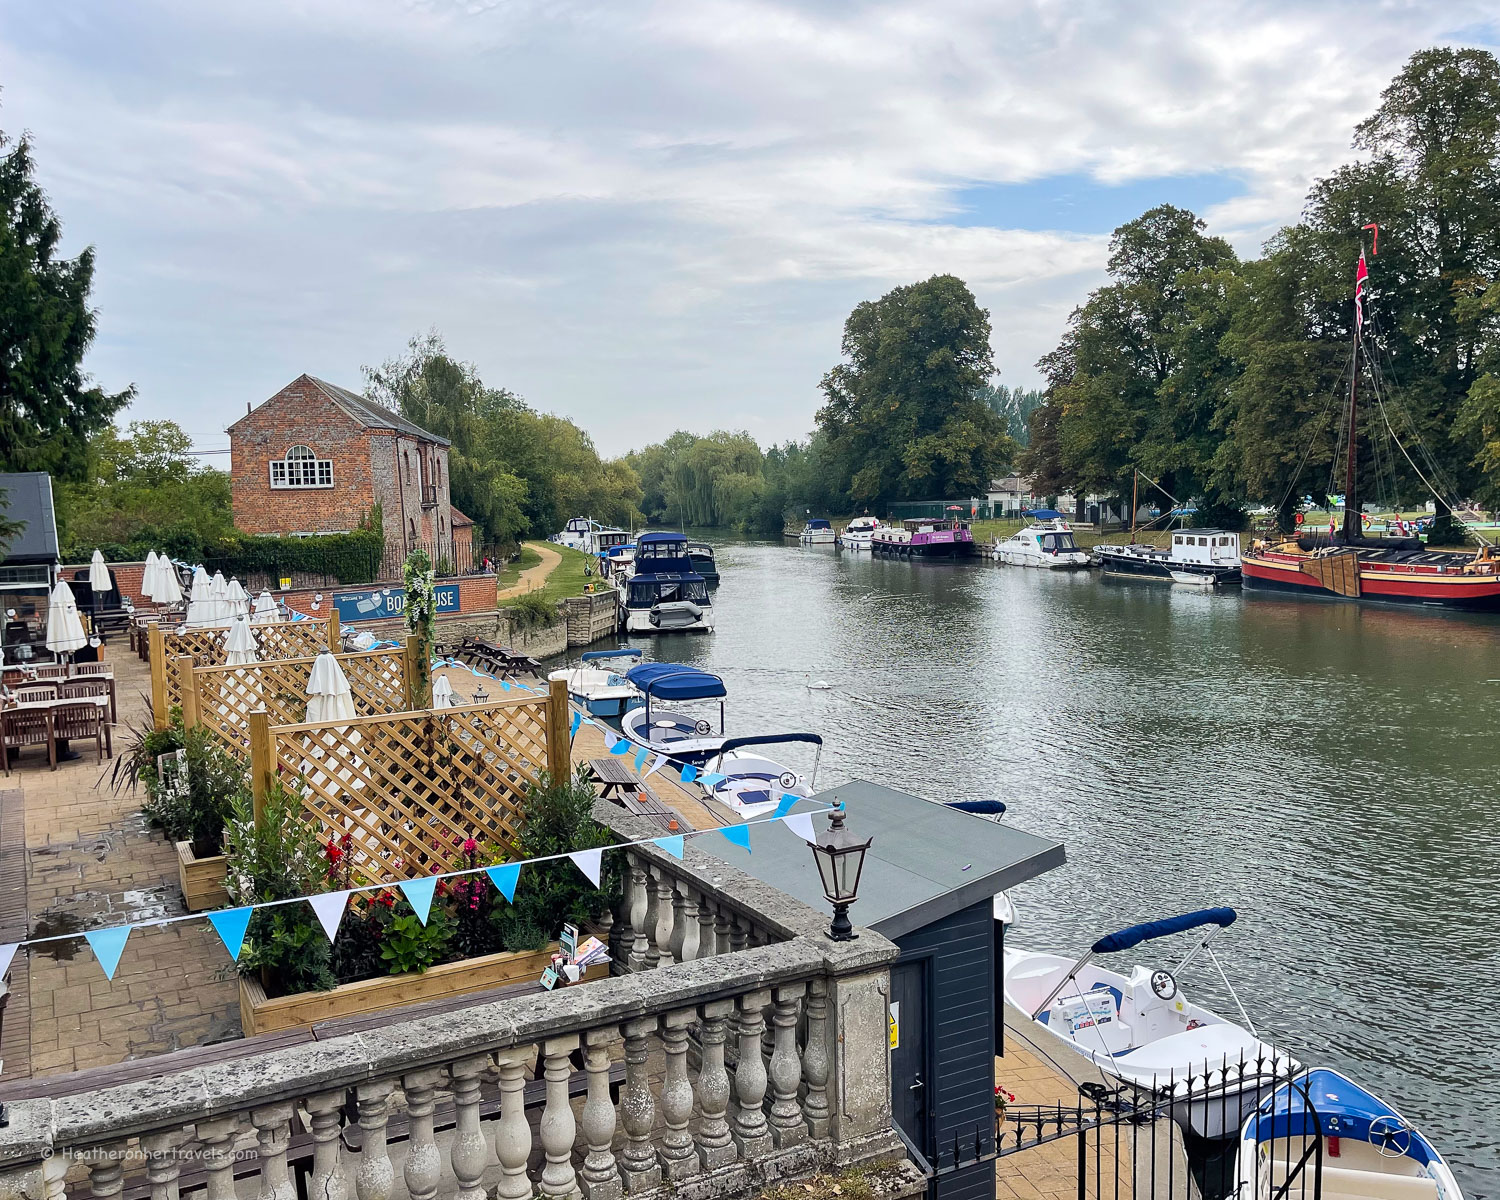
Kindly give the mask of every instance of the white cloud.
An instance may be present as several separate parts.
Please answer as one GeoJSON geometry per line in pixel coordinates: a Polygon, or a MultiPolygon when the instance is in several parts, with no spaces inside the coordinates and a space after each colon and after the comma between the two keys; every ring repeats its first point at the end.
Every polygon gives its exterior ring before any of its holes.
{"type": "Polygon", "coordinates": [[[836,360],[840,324],[854,302],[940,270],[961,274],[991,310],[1003,378],[1024,384],[1102,268],[1107,234],[949,226],[956,187],[1088,175],[1102,183],[1225,172],[1244,181],[1244,193],[1201,213],[1244,252],[1297,213],[1309,181],[1346,158],[1352,129],[1409,53],[1485,16],[1480,3],[1380,7],[1351,3],[1081,6],[1050,0],[1002,5],[982,0],[803,5],[752,0],[378,4],[370,0],[116,6],[100,1],[14,10],[0,36],[0,128],[33,130],[39,167],[74,243],[98,246],[101,340],[90,364],[107,385],[140,384],[139,414],[179,418],[202,444],[223,444],[222,426],[303,369],[357,385],[359,365],[396,352],[410,333],[435,326],[490,379],[582,422],[609,451],[661,436],[680,425],[745,424],[766,441],[810,426],[818,376],[836,360]]]}

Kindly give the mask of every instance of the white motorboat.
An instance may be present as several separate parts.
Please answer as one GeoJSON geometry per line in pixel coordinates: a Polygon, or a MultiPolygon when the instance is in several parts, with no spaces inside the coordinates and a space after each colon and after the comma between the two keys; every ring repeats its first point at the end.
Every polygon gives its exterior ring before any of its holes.
{"type": "Polygon", "coordinates": [[[622,622],[629,633],[712,631],[715,623],[712,601],[707,581],[695,571],[685,534],[653,531],[641,535],[636,544],[633,560],[633,572],[625,586],[621,607],[622,622]]]}
{"type": "Polygon", "coordinates": [[[629,711],[621,718],[621,730],[629,741],[679,762],[699,766],[719,751],[726,740],[723,731],[725,685],[720,677],[694,668],[672,663],[654,662],[637,665],[627,672],[626,679],[639,689],[646,704],[629,711]],[[718,733],[711,722],[680,710],[663,708],[660,702],[682,702],[720,699],[718,733]]]}
{"type": "Polygon", "coordinates": [[[722,803],[743,820],[753,819],[774,811],[787,793],[801,799],[813,795],[817,768],[821,753],[822,738],[810,732],[729,739],[723,742],[716,753],[705,761],[706,773],[723,777],[702,785],[709,795],[722,803]],[[814,744],[817,748],[811,773],[806,776],[778,762],[751,751],[749,747],[798,742],[814,744]]]}
{"type": "Polygon", "coordinates": [[[632,534],[617,527],[606,527],[596,525],[586,533],[584,549],[589,553],[602,557],[614,547],[626,545],[632,541],[632,534]]]}
{"type": "Polygon", "coordinates": [[[1206,587],[1240,584],[1241,580],[1241,562],[1238,534],[1217,528],[1173,531],[1171,547],[1163,548],[1134,543],[1126,545],[1101,544],[1094,548],[1094,555],[1104,574],[1171,581],[1175,583],[1206,587]]]}
{"type": "Polygon", "coordinates": [[[1389,1104],[1336,1071],[1320,1067],[1298,1075],[1276,1088],[1243,1124],[1236,1162],[1237,1200],[1271,1200],[1278,1195],[1365,1198],[1369,1200],[1462,1200],[1462,1193],[1446,1161],[1426,1137],[1389,1104]]]}
{"type": "Polygon", "coordinates": [[[599,527],[597,523],[586,517],[576,517],[567,521],[563,530],[548,539],[554,542],[577,550],[586,550],[592,531],[599,527]]]}
{"type": "Polygon", "coordinates": [[[1092,564],[1089,555],[1077,547],[1072,530],[1065,520],[1059,514],[1036,520],[1004,541],[997,539],[994,544],[994,556],[999,562],[1011,565],[1058,570],[1088,569],[1092,564]]]}
{"type": "Polygon", "coordinates": [[[1031,1033],[1045,1049],[1081,1054],[1103,1073],[1153,1095],[1182,1101],[1172,1106],[1172,1116],[1205,1138],[1231,1137],[1268,1089],[1298,1068],[1296,1062],[1259,1038],[1211,949],[1212,938],[1237,918],[1233,908],[1219,907],[1135,925],[1096,941],[1089,952],[1076,961],[1054,954],[1004,950],[1004,997],[1029,1015],[1031,1033]],[[1201,927],[1209,930],[1172,971],[1135,966],[1128,976],[1094,964],[1094,956],[1127,950],[1150,940],[1201,927]],[[1237,1025],[1186,998],[1175,976],[1204,951],[1217,969],[1245,1024],[1237,1025]]]}
{"type": "Polygon", "coordinates": [[[860,516],[852,519],[837,539],[837,543],[841,548],[856,551],[867,551],[871,549],[873,534],[881,525],[877,518],[866,516],[860,516]]]}
{"type": "Polygon", "coordinates": [[[801,532],[799,541],[805,545],[829,545],[835,542],[835,534],[830,522],[821,518],[810,518],[801,532]]]}
{"type": "Polygon", "coordinates": [[[645,703],[641,693],[629,680],[610,667],[594,665],[616,659],[638,660],[643,656],[641,650],[623,649],[584,652],[578,666],[553,671],[548,674],[548,680],[561,680],[566,683],[571,699],[596,717],[620,717],[631,708],[645,703]]]}

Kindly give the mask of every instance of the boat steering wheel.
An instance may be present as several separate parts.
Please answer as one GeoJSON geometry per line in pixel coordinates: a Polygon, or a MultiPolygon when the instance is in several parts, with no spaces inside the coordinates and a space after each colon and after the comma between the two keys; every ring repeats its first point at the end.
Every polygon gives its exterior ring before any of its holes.
{"type": "Polygon", "coordinates": [[[1151,991],[1159,998],[1165,1001],[1170,1001],[1178,995],[1178,986],[1174,977],[1170,972],[1163,969],[1153,971],[1150,980],[1151,991]]]}
{"type": "Polygon", "coordinates": [[[789,770],[780,775],[778,782],[780,786],[784,791],[792,789],[796,784],[797,780],[795,774],[789,770]]]}
{"type": "Polygon", "coordinates": [[[1369,1140],[1380,1156],[1391,1158],[1406,1157],[1411,1147],[1412,1135],[1411,1127],[1398,1117],[1387,1115],[1376,1117],[1370,1124],[1368,1134],[1369,1140]]]}
{"type": "Polygon", "coordinates": [[[695,731],[701,736],[708,736],[712,731],[712,725],[706,720],[699,720],[695,726],[695,731]]]}

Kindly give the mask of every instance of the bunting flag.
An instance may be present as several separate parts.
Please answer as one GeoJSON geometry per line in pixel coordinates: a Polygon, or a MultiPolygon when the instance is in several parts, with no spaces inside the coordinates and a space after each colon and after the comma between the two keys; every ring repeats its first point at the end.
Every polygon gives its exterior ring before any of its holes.
{"type": "Polygon", "coordinates": [[[799,798],[791,793],[784,793],[773,814],[773,818],[782,818],[788,814],[799,798]]]}
{"type": "Polygon", "coordinates": [[[719,831],[727,840],[734,844],[742,847],[748,852],[752,852],[749,829],[743,825],[730,825],[721,827],[719,831]]]}
{"type": "Polygon", "coordinates": [[[683,783],[693,783],[698,777],[698,771],[695,765],[690,764],[686,764],[681,768],[680,776],[683,783]]]}
{"type": "Polygon", "coordinates": [[[254,907],[246,906],[207,913],[210,923],[234,961],[238,962],[250,919],[254,907]]]}
{"type": "Polygon", "coordinates": [[[614,755],[623,755],[629,751],[631,744],[628,740],[622,738],[612,745],[610,751],[614,755]]]}
{"type": "Polygon", "coordinates": [[[580,713],[575,712],[572,716],[569,735],[570,739],[576,736],[582,723],[582,717],[580,713]]]}
{"type": "Polygon", "coordinates": [[[652,764],[642,777],[643,779],[648,778],[659,770],[666,764],[668,760],[664,754],[657,754],[654,758],[652,764]]]}
{"type": "Polygon", "coordinates": [[[710,772],[703,774],[699,780],[701,786],[705,788],[710,789],[727,780],[728,776],[723,774],[710,772]]]}
{"type": "Polygon", "coordinates": [[[126,925],[97,930],[87,931],[84,936],[108,978],[112,981],[132,926],[126,925]]]}
{"type": "Polygon", "coordinates": [[[429,877],[399,882],[398,887],[424,926],[427,922],[437,882],[436,877],[429,877]]]}
{"type": "Polygon", "coordinates": [[[655,838],[652,843],[679,860],[684,858],[684,837],[680,835],[655,838]]]}
{"type": "Polygon", "coordinates": [[[335,940],[345,909],[350,891],[344,890],[308,897],[308,902],[313,909],[331,944],[335,940]]]}
{"type": "Polygon", "coordinates": [[[568,856],[596,888],[600,885],[601,864],[603,848],[595,848],[572,852],[568,856]]]}
{"type": "Polygon", "coordinates": [[[808,812],[789,814],[782,818],[787,828],[810,843],[814,843],[816,839],[813,823],[813,814],[808,812]]]}
{"type": "Polygon", "coordinates": [[[2,979],[9,970],[18,947],[16,943],[0,946],[0,979],[2,979]]]}
{"type": "Polygon", "coordinates": [[[513,902],[521,867],[521,863],[511,863],[492,867],[486,869],[486,873],[494,885],[498,889],[508,902],[513,902]]]}

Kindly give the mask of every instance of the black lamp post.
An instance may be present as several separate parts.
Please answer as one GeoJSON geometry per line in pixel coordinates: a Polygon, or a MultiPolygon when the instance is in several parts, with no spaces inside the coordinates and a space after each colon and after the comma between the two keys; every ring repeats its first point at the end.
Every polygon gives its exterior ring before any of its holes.
{"type": "Polygon", "coordinates": [[[826,899],[832,904],[834,913],[829,935],[836,941],[852,940],[856,936],[848,916],[848,908],[857,899],[859,882],[865,857],[873,839],[860,842],[844,825],[844,809],[841,803],[830,815],[830,828],[818,841],[808,843],[813,851],[826,899]]]}

